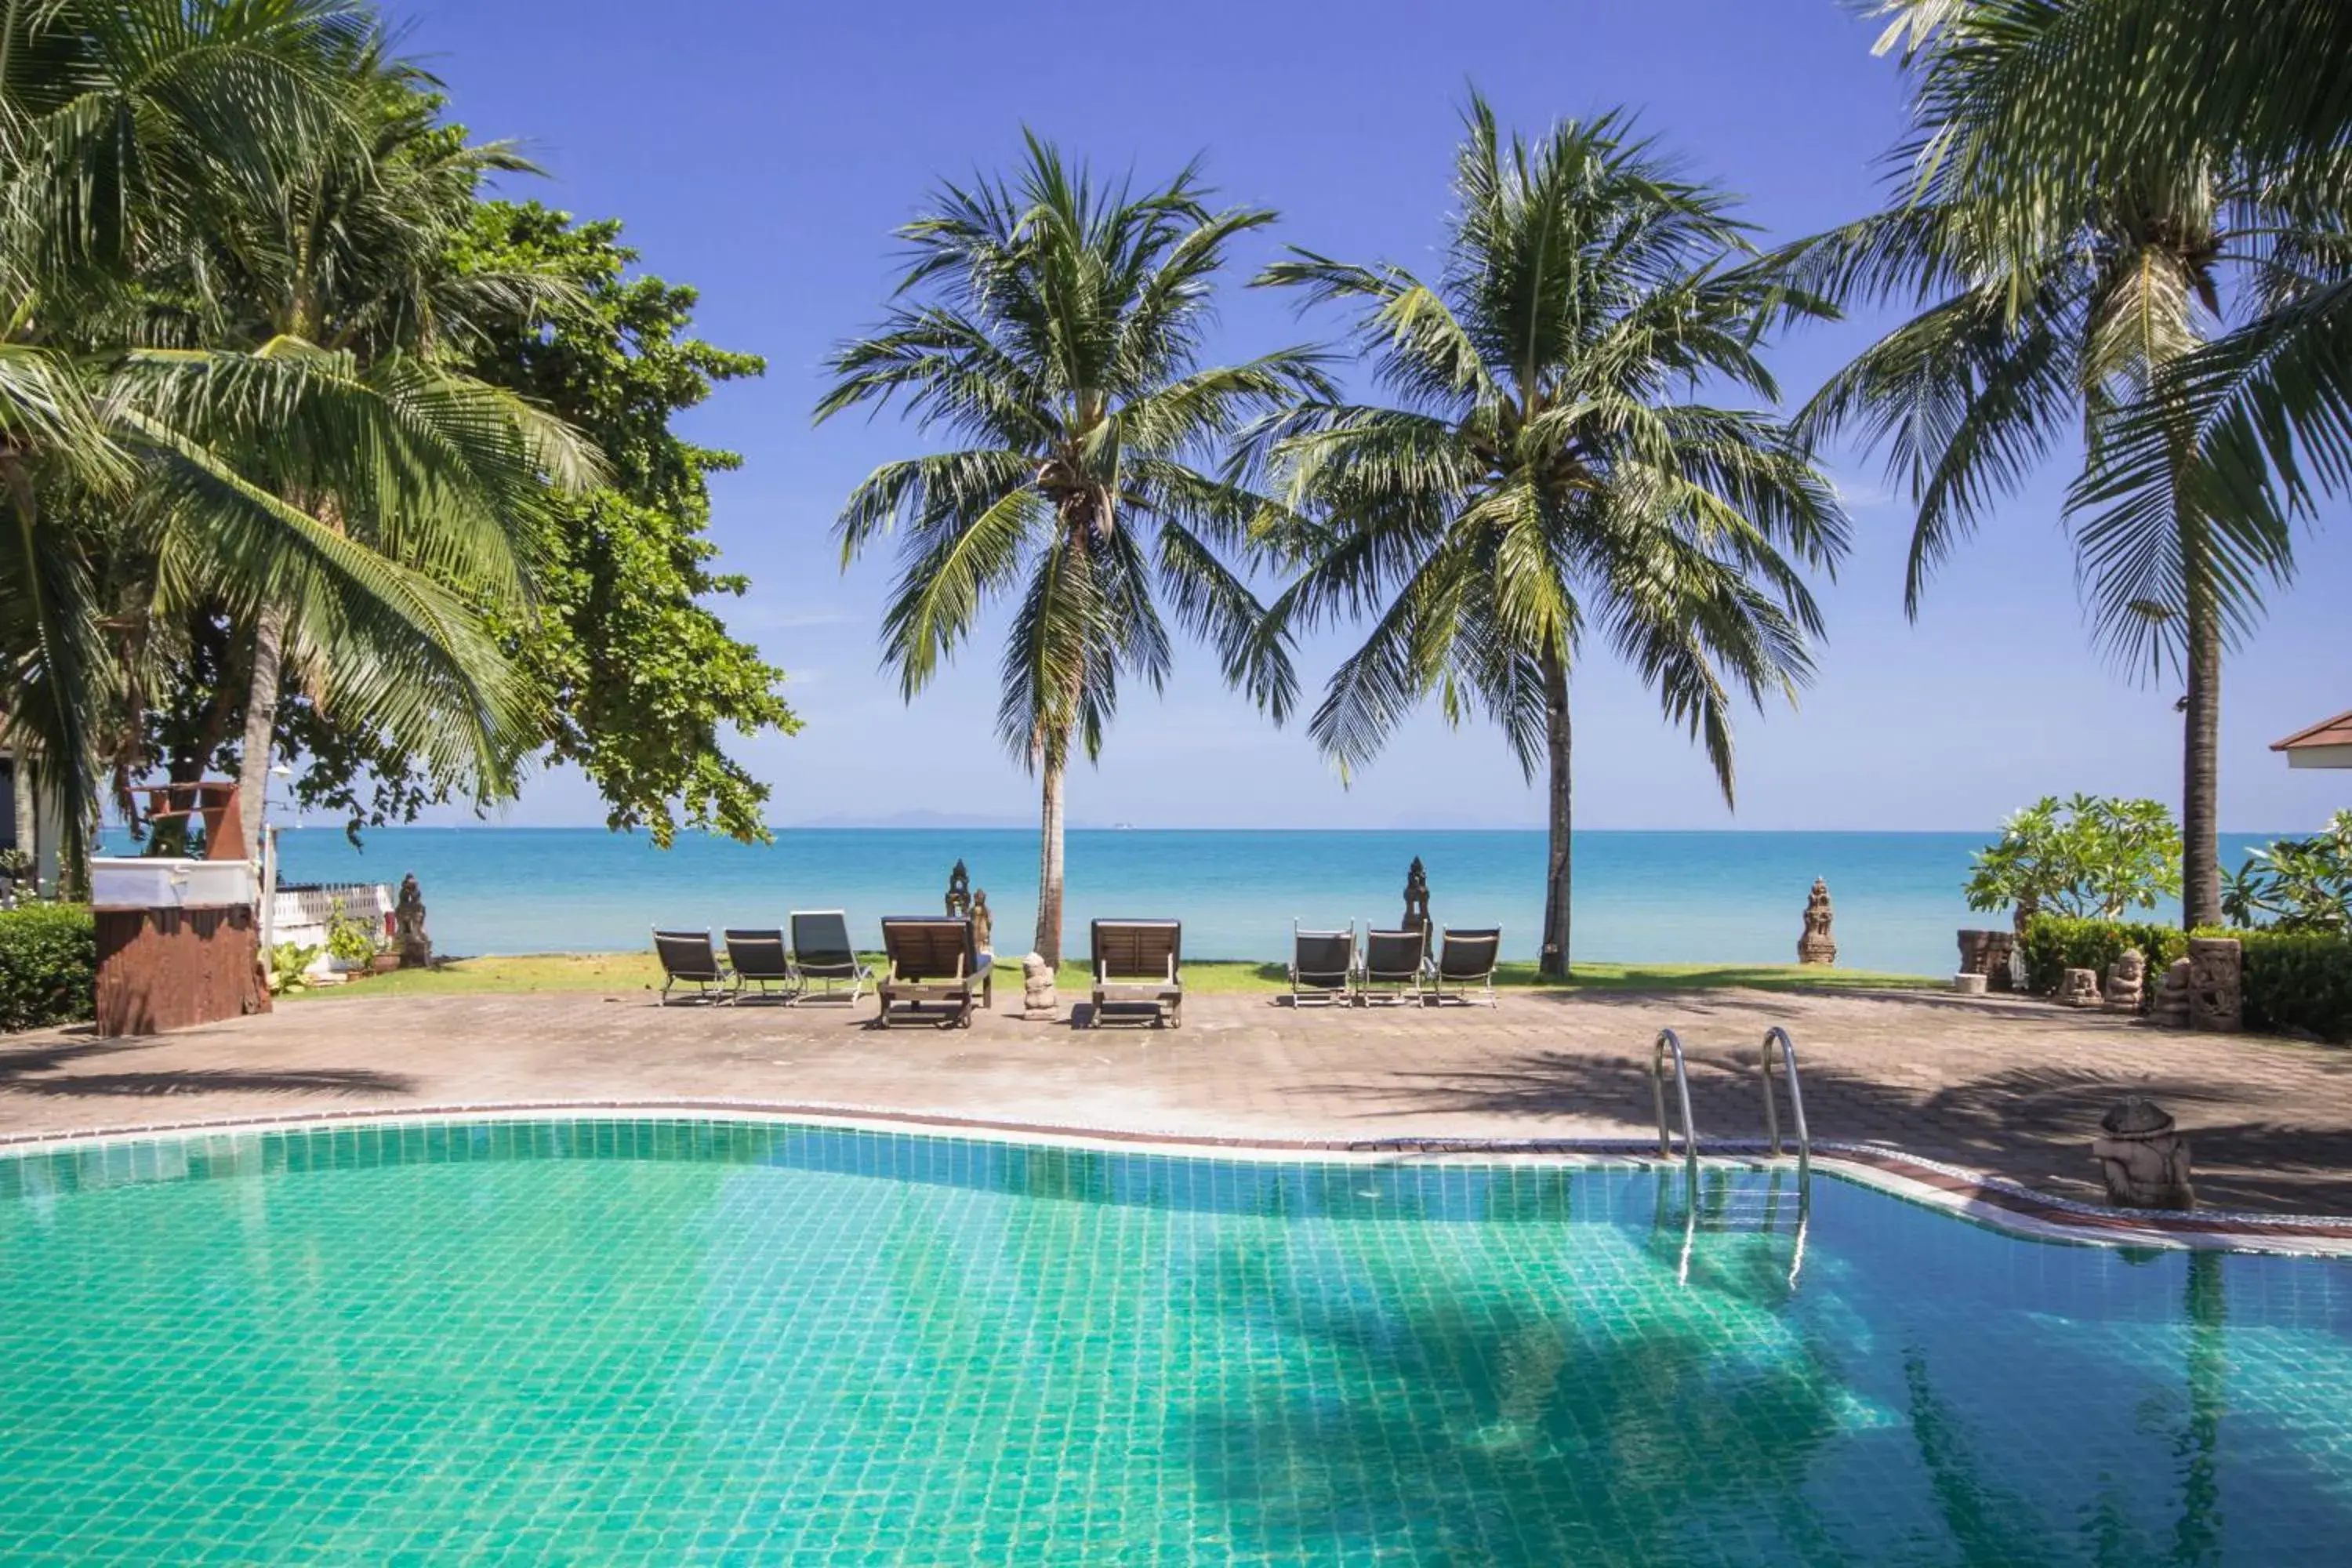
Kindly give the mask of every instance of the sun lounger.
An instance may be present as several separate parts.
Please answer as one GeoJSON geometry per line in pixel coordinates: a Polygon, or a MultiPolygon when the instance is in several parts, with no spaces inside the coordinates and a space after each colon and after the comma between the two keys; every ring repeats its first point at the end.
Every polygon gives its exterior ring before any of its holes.
{"type": "Polygon", "coordinates": [[[1356,963],[1355,928],[1352,922],[1344,931],[1308,931],[1294,922],[1294,954],[1290,968],[1292,1005],[1344,1002],[1351,999],[1356,963]]]}
{"type": "Polygon", "coordinates": [[[653,931],[655,946],[666,975],[659,1000],[664,1006],[670,1003],[673,986],[693,985],[693,1000],[721,1005],[733,1000],[732,979],[715,953],[709,931],[664,931],[656,928],[653,931]]]}
{"type": "Polygon", "coordinates": [[[1427,933],[1419,930],[1380,931],[1368,929],[1365,933],[1362,963],[1360,971],[1359,999],[1368,1004],[1377,1001],[1385,1005],[1422,1004],[1428,973],[1427,933]]]}
{"type": "Polygon", "coordinates": [[[798,1000],[803,984],[791,962],[784,933],[780,930],[729,930],[724,932],[728,964],[734,973],[738,1002],[756,999],[789,1005],[798,1000]]]}
{"type": "Polygon", "coordinates": [[[1484,999],[1490,1007],[1496,1005],[1494,979],[1498,959],[1500,936],[1499,928],[1444,929],[1433,984],[1433,994],[1439,1001],[1470,1002],[1473,988],[1483,991],[1484,999]]]}
{"type": "Polygon", "coordinates": [[[1181,922],[1173,920],[1097,920],[1091,923],[1093,1020],[1099,1026],[1113,1006],[1145,1010],[1155,1026],[1181,1027],[1182,994],[1181,976],[1181,922]]]}
{"type": "Polygon", "coordinates": [[[850,941],[845,912],[837,910],[793,911],[788,919],[792,933],[791,964],[802,978],[803,996],[811,981],[824,982],[824,994],[833,996],[837,983],[848,982],[847,1001],[854,1005],[862,994],[864,983],[872,978],[871,971],[858,961],[850,941]]]}
{"type": "Polygon", "coordinates": [[[926,1006],[940,1008],[937,1022],[969,1027],[974,1007],[992,1003],[992,981],[990,960],[978,952],[972,921],[962,916],[887,917],[881,923],[887,969],[878,986],[880,1027],[923,1017],[926,1006]]]}

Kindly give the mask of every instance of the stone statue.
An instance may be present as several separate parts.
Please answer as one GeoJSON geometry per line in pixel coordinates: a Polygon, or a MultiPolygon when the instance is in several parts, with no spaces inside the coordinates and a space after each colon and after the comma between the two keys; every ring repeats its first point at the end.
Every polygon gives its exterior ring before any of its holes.
{"type": "Polygon", "coordinates": [[[1804,931],[1798,946],[1798,959],[1801,964],[1834,965],[1838,950],[1831,933],[1833,913],[1825,879],[1818,879],[1812,888],[1804,915],[1804,931]]]}
{"type": "Polygon", "coordinates": [[[971,898],[971,915],[973,924],[976,948],[982,952],[992,953],[992,914],[988,906],[984,889],[976,890],[971,898]]]}
{"type": "Polygon", "coordinates": [[[1404,911],[1400,930],[1419,931],[1427,938],[1432,928],[1429,908],[1429,888],[1422,858],[1415,857],[1412,861],[1404,891],[1404,911]]]}
{"type": "Polygon", "coordinates": [[[951,869],[945,900],[945,913],[951,917],[969,917],[971,912],[971,904],[970,876],[964,861],[959,858],[951,869]]]}
{"type": "Polygon", "coordinates": [[[2190,961],[2184,956],[2170,964],[2160,980],[2154,1010],[2157,1021],[2166,1026],[2186,1028],[2189,1022],[2189,992],[2190,961]]]}
{"type": "Polygon", "coordinates": [[[2242,944],[2235,938],[2190,938],[2189,944],[2189,1014],[2190,1026],[2200,1030],[2236,1033],[2243,1027],[2242,944]]]}
{"type": "Polygon", "coordinates": [[[1055,971],[1038,952],[1031,952],[1023,960],[1024,989],[1024,1017],[1030,1019],[1051,1019],[1058,1014],[1058,1002],[1055,971]]]}
{"type": "Polygon", "coordinates": [[[2174,1119],[2151,1101],[2133,1096],[2109,1110],[2101,1121],[2103,1135],[2094,1140],[2090,1152],[2101,1169],[2110,1203],[2121,1208],[2186,1210],[2194,1206],[2189,1142],[2176,1131],[2174,1119]]]}
{"type": "Polygon", "coordinates": [[[2137,948],[2125,951],[2109,967],[2105,986],[2105,1005],[2110,1011],[2136,1015],[2143,1009],[2147,960],[2137,948]]]}
{"type": "Polygon", "coordinates": [[[2102,1002],[2096,971],[2085,968],[2067,968],[2064,973],[2056,999],[2061,1005],[2077,1007],[2099,1007],[2102,1002]]]}
{"type": "Polygon", "coordinates": [[[2013,990],[2011,959],[2016,948],[2015,933],[2004,931],[1964,930],[1958,934],[1961,963],[1958,973],[1984,975],[1988,990],[2004,992],[2013,990]]]}
{"type": "Polygon", "coordinates": [[[425,928],[426,910],[416,878],[413,872],[403,877],[394,911],[394,944],[400,968],[427,968],[432,963],[431,944],[425,928]]]}

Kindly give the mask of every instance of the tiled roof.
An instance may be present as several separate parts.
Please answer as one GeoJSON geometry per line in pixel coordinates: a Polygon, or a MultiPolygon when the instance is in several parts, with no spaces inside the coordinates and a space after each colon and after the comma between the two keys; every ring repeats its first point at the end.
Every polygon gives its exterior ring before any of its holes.
{"type": "Polygon", "coordinates": [[[2271,750],[2282,752],[2352,745],[2352,710],[2348,710],[2273,744],[2271,750]]]}

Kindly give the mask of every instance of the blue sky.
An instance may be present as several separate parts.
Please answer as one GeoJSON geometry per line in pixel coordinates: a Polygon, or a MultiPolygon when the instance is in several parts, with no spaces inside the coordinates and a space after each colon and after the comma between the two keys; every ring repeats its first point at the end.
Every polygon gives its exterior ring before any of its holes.
{"type": "MultiPolygon", "coordinates": [[[[876,317],[893,276],[891,235],[938,179],[1010,163],[1025,123],[1107,169],[1160,178],[1198,153],[1226,199],[1279,209],[1284,223],[1240,255],[1213,351],[1229,359],[1335,329],[1237,283],[1286,241],[1350,258],[1428,265],[1440,238],[1460,104],[1473,80],[1521,129],[1622,104],[1699,171],[1739,192],[1768,237],[1803,234],[1868,210],[1903,116],[1895,69],[1869,52],[1875,28],[1833,0],[1568,0],[1447,7],[1375,0],[1343,8],[1288,0],[1190,4],[772,5],[746,0],[394,0],[391,6],[477,136],[520,138],[553,174],[530,194],[583,216],[622,217],[648,269],[702,289],[704,336],[771,360],[765,381],[727,388],[688,423],[694,438],[743,451],[747,467],[718,481],[715,539],[754,587],[726,618],[789,670],[804,732],[741,749],[775,791],[774,822],[876,821],[915,811],[1022,821],[1034,814],[1033,786],[992,742],[994,642],[985,636],[911,709],[877,666],[875,632],[887,556],[840,572],[828,528],[842,498],[877,462],[919,449],[922,437],[892,418],[809,424],[827,347],[876,317]]],[[[1579,824],[1591,827],[1980,828],[2033,795],[2083,789],[2179,797],[2177,688],[2123,679],[2090,650],[2056,506],[2061,472],[2022,495],[1936,584],[1916,626],[1899,608],[1907,516],[1872,463],[1835,456],[1857,542],[1837,582],[1821,585],[1831,631],[1802,706],[1743,717],[1739,808],[1725,810],[1703,758],[1597,647],[1576,679],[1579,824]]],[[[1297,727],[1274,731],[1188,650],[1165,697],[1129,696],[1099,768],[1072,779],[1072,821],[1152,826],[1517,826],[1540,823],[1541,805],[1493,733],[1423,719],[1345,789],[1297,727]]],[[[2287,772],[2267,742],[2352,703],[2347,619],[2352,536],[2337,507],[2224,686],[2224,828],[2303,829],[2352,799],[2352,775],[2287,772]]],[[[1773,362],[1790,397],[1801,400],[1881,321],[1817,329],[1783,343],[1773,362]]],[[[508,822],[599,822],[593,791],[556,773],[535,780],[508,822]]],[[[1302,670],[1318,682],[1343,650],[1336,637],[1305,647],[1302,670]]]]}

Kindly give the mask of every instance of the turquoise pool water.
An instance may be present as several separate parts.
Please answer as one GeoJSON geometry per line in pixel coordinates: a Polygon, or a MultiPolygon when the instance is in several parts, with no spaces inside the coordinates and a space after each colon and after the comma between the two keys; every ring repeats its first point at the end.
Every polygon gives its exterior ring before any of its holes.
{"type": "Polygon", "coordinates": [[[0,1159],[0,1557],[10,1563],[2342,1563],[2352,1531],[2352,1268],[2330,1261],[2053,1247],[1983,1230],[1827,1176],[1815,1179],[1800,1269],[1792,1191],[1765,1173],[1709,1173],[1693,1236],[1679,1177],[1633,1170],[1259,1164],[1069,1152],[831,1130],[667,1121],[292,1131],[0,1159]]]}

